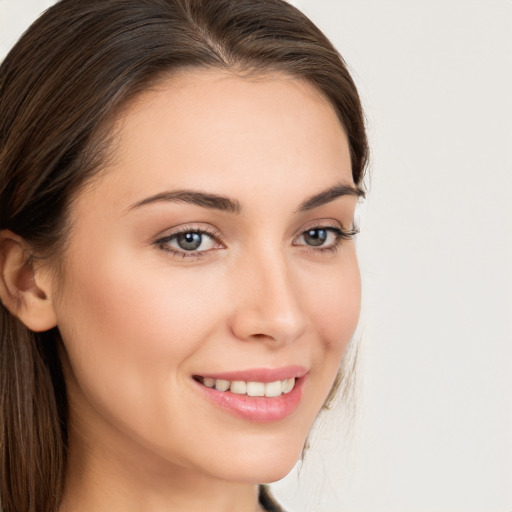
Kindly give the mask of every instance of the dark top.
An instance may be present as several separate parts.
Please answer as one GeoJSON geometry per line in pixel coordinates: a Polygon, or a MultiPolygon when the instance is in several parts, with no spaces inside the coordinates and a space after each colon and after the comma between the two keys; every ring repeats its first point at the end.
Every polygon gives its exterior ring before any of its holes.
{"type": "Polygon", "coordinates": [[[271,494],[269,488],[265,485],[259,485],[259,501],[265,511],[270,512],[285,512],[277,503],[271,494]]]}

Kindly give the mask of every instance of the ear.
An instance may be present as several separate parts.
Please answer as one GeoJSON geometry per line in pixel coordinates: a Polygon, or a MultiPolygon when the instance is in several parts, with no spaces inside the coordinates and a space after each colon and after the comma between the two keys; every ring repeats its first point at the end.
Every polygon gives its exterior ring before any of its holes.
{"type": "Polygon", "coordinates": [[[32,331],[46,331],[56,326],[57,319],[51,299],[51,280],[48,269],[41,268],[36,271],[30,253],[28,245],[22,238],[7,230],[0,230],[0,297],[4,305],[13,315],[17,317],[32,331]]]}

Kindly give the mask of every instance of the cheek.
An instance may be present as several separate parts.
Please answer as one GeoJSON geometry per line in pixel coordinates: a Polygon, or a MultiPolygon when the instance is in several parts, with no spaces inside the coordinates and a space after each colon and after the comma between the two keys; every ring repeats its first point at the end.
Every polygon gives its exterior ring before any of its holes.
{"type": "Polygon", "coordinates": [[[70,365],[66,373],[72,418],[75,424],[88,425],[85,436],[95,438],[105,424],[116,426],[131,439],[136,439],[156,453],[173,453],[172,457],[181,457],[181,448],[172,439],[188,439],[190,422],[198,422],[190,407],[190,371],[196,356],[218,326],[223,306],[212,299],[213,287],[219,281],[212,275],[208,280],[196,275],[173,271],[171,266],[157,264],[110,250],[111,258],[89,256],[96,264],[88,266],[79,264],[69,269],[68,286],[58,309],[59,324],[70,365]]]}
{"type": "Polygon", "coordinates": [[[208,311],[201,302],[202,292],[184,275],[174,273],[164,266],[146,262],[129,254],[111,249],[103,254],[91,255],[87,262],[75,261],[69,270],[66,281],[68,285],[61,304],[62,311],[61,320],[65,323],[69,318],[71,323],[81,327],[82,332],[96,331],[96,337],[108,339],[110,343],[127,348],[132,343],[142,351],[150,348],[167,347],[171,346],[180,352],[186,353],[186,343],[173,343],[173,339],[182,337],[181,331],[188,332],[192,329],[201,330],[203,324],[197,320],[207,316],[208,311]],[[202,310],[202,315],[197,315],[198,310],[202,310]],[[178,337],[172,334],[180,331],[178,337]],[[190,321],[192,316],[195,321],[190,321]]]}
{"type": "Polygon", "coordinates": [[[308,298],[308,308],[311,313],[316,330],[326,349],[342,355],[347,344],[355,330],[359,319],[361,299],[361,283],[355,250],[350,250],[341,264],[331,269],[328,274],[323,277],[316,287],[311,287],[316,291],[304,295],[308,298]]]}
{"type": "Polygon", "coordinates": [[[314,415],[315,417],[331,391],[335,379],[338,373],[346,348],[354,333],[359,319],[361,298],[361,286],[360,275],[355,250],[351,249],[341,263],[334,268],[320,281],[315,289],[316,293],[307,293],[309,311],[318,336],[316,345],[313,354],[313,370],[311,377],[315,384],[311,404],[315,404],[314,415]]]}
{"type": "Polygon", "coordinates": [[[180,376],[176,370],[186,363],[214,328],[217,315],[211,304],[206,303],[203,294],[181,273],[171,274],[170,270],[140,261],[112,250],[109,258],[90,255],[90,260],[95,264],[85,265],[78,261],[70,269],[66,281],[69,285],[57,309],[59,325],[75,378],[83,389],[99,395],[105,389],[118,400],[122,395],[135,404],[148,402],[147,385],[157,390],[165,390],[180,376]]]}

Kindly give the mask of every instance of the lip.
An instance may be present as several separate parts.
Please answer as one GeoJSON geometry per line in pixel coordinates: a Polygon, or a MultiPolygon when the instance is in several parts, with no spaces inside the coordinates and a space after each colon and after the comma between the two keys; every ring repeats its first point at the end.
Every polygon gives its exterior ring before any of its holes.
{"type": "Polygon", "coordinates": [[[296,378],[294,389],[290,393],[271,398],[267,397],[253,397],[246,395],[239,395],[228,391],[224,392],[206,386],[195,380],[193,381],[201,393],[206,399],[225,411],[245,420],[255,422],[273,422],[282,420],[291,415],[299,406],[301,402],[304,384],[307,378],[305,369],[301,367],[288,367],[275,370],[263,369],[255,369],[247,371],[203,375],[207,377],[229,380],[242,380],[262,382],[271,382],[288,378],[296,378]],[[276,375],[285,375],[280,378],[276,375]]]}
{"type": "Polygon", "coordinates": [[[265,383],[292,378],[300,379],[306,375],[307,371],[304,367],[297,365],[292,365],[274,369],[266,368],[257,368],[237,371],[217,373],[201,373],[200,376],[203,377],[232,381],[236,380],[250,382],[263,382],[265,383]]]}

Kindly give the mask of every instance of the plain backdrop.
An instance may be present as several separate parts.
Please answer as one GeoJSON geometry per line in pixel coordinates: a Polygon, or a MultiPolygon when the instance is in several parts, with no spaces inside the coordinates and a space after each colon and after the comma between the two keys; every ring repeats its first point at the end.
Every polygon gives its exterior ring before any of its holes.
{"type": "MultiPolygon", "coordinates": [[[[364,287],[363,312],[358,336],[361,340],[356,420],[348,430],[343,423],[348,409],[340,405],[321,418],[310,440],[311,446],[303,466],[273,488],[289,512],[512,512],[512,4],[511,0],[299,0],[294,2],[325,31],[346,59],[359,88],[366,110],[372,150],[368,199],[361,208],[359,250],[364,287]]],[[[0,0],[0,55],[4,55],[26,27],[51,2],[40,0],[0,0]]]]}

